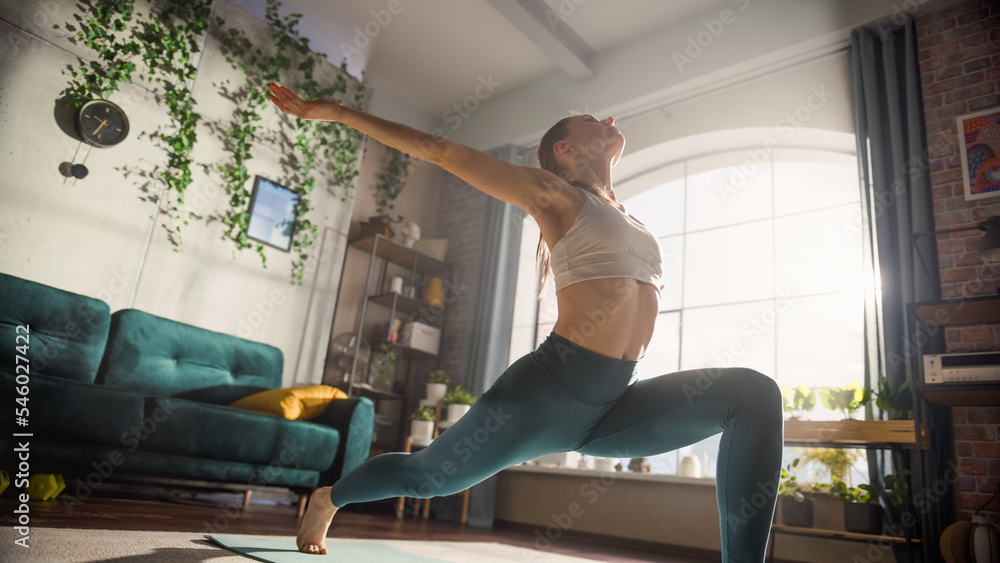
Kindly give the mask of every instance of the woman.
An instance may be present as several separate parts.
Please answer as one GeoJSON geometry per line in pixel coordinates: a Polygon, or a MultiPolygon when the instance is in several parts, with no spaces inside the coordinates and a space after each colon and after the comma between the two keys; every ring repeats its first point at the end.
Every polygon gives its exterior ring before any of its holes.
{"type": "Polygon", "coordinates": [[[525,209],[536,221],[542,234],[539,248],[547,273],[550,261],[557,289],[558,319],[545,343],[510,366],[465,416],[418,453],[387,453],[370,459],[329,487],[315,490],[297,538],[299,549],[308,553],[326,553],[324,541],[332,517],[344,504],[397,497],[427,498],[458,493],[507,467],[550,453],[569,451],[604,457],[645,457],[674,450],[722,432],[716,475],[724,561],[762,561],[773,514],[782,446],[781,396],[773,379],[743,368],[691,370],[632,383],[639,361],[649,345],[659,307],[660,251],[656,237],[617,203],[610,172],[622,153],[625,139],[610,119],[578,114],[561,120],[544,135],[538,153],[543,169],[515,166],[468,147],[327,100],[305,101],[281,85],[271,84],[269,98],[284,112],[304,119],[340,122],[395,148],[438,165],[486,194],[525,209]]]}

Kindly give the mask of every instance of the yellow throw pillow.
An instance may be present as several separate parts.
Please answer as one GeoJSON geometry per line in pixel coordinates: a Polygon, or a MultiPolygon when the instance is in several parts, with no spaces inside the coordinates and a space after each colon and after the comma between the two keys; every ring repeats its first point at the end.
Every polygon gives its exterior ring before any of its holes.
{"type": "Polygon", "coordinates": [[[291,420],[309,420],[321,414],[332,400],[348,398],[347,394],[340,390],[328,385],[297,387],[273,389],[246,396],[231,404],[230,407],[277,416],[282,416],[291,420]]]}

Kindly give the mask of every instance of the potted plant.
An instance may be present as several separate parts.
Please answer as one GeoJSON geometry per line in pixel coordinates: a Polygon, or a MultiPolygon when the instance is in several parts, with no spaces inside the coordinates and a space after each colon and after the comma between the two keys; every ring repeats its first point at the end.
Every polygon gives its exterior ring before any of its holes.
{"type": "Polygon", "coordinates": [[[871,389],[863,388],[856,379],[846,387],[842,388],[831,388],[823,389],[820,397],[825,407],[833,411],[840,412],[848,419],[852,419],[855,412],[866,404],[871,400],[872,394],[871,389]]]}
{"type": "Polygon", "coordinates": [[[829,470],[832,481],[844,481],[847,477],[848,471],[855,461],[859,461],[861,457],[857,450],[844,448],[806,448],[802,450],[802,461],[806,463],[814,461],[819,463],[824,466],[829,470]]]}
{"type": "Polygon", "coordinates": [[[394,383],[394,376],[396,365],[396,361],[399,355],[399,349],[395,342],[384,342],[380,344],[379,351],[374,355],[371,367],[369,383],[372,387],[383,389],[391,389],[394,383]]]}
{"type": "Polygon", "coordinates": [[[407,275],[402,276],[403,282],[403,290],[402,294],[406,297],[413,299],[418,295],[421,285],[418,278],[407,275]]]}
{"type": "Polygon", "coordinates": [[[443,397],[443,402],[448,406],[447,415],[447,419],[449,423],[453,423],[465,415],[476,401],[476,397],[467,391],[463,390],[460,385],[443,397]]]}
{"type": "Polygon", "coordinates": [[[410,435],[412,444],[419,446],[426,446],[431,442],[433,433],[435,418],[435,409],[428,406],[420,406],[412,412],[410,417],[411,421],[411,430],[410,435]]]}
{"type": "MultiPolygon", "coordinates": [[[[887,474],[884,479],[884,493],[886,494],[890,504],[893,507],[902,505],[909,494],[909,490],[908,485],[904,477],[891,474],[887,474]]],[[[905,476],[910,471],[904,471],[905,476]]]]}
{"type": "Polygon", "coordinates": [[[793,389],[785,386],[781,386],[781,390],[784,402],[784,411],[792,414],[789,420],[807,420],[806,414],[812,412],[816,404],[816,393],[811,389],[800,383],[797,388],[793,389]]]}
{"type": "Polygon", "coordinates": [[[426,386],[426,400],[435,404],[441,400],[447,394],[447,386],[450,381],[445,371],[440,368],[431,372],[428,376],[426,386]]]}
{"type": "Polygon", "coordinates": [[[376,203],[376,215],[369,218],[368,223],[361,222],[361,237],[370,236],[377,234],[381,234],[390,238],[394,236],[390,223],[403,221],[403,216],[399,215],[396,219],[392,219],[391,212],[394,208],[394,201],[400,194],[405,185],[405,181],[409,174],[411,162],[409,155],[388,146],[389,155],[389,161],[385,169],[378,177],[373,196],[376,203]]]}
{"type": "Polygon", "coordinates": [[[830,496],[845,501],[844,508],[844,526],[847,531],[877,535],[881,534],[883,529],[883,510],[879,502],[879,496],[886,492],[891,505],[896,506],[903,503],[909,490],[904,479],[890,474],[885,477],[885,488],[872,484],[860,484],[857,488],[848,486],[842,481],[834,479],[829,491],[830,496]]]}
{"type": "Polygon", "coordinates": [[[879,409],[887,412],[890,420],[905,420],[909,411],[912,407],[911,395],[909,390],[910,384],[909,380],[893,390],[885,374],[880,373],[877,386],[878,390],[876,394],[876,405],[879,409]]]}
{"type": "MultiPolygon", "coordinates": [[[[797,482],[797,478],[791,471],[799,465],[801,459],[797,458],[781,470],[778,489],[781,505],[782,523],[789,526],[813,527],[814,503],[813,499],[805,497],[797,482]]],[[[818,487],[813,486],[813,492],[817,491],[818,487]]]]}

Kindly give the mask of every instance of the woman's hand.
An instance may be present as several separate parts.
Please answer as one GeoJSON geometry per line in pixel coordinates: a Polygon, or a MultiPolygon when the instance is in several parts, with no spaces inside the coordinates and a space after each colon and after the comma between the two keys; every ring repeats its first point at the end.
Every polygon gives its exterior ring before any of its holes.
{"type": "Polygon", "coordinates": [[[308,101],[303,99],[290,90],[276,83],[267,85],[271,92],[267,97],[283,112],[305,120],[338,121],[342,107],[340,103],[324,100],[318,100],[308,101]]]}

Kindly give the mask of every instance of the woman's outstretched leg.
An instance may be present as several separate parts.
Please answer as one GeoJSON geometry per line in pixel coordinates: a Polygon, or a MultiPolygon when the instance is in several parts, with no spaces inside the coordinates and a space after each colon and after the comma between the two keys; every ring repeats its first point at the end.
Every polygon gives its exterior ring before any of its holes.
{"type": "Polygon", "coordinates": [[[686,446],[721,432],[722,436],[717,464],[717,499],[719,507],[723,562],[763,562],[775,504],[783,441],[781,397],[779,388],[772,379],[755,371],[741,368],[716,368],[679,372],[636,382],[604,418],[585,446],[576,450],[589,455],[615,457],[640,457],[656,455],[686,446]]]}
{"type": "Polygon", "coordinates": [[[554,343],[564,341],[551,339],[548,343],[512,364],[489,390],[480,397],[467,414],[431,442],[428,447],[413,453],[385,453],[369,459],[336,481],[332,488],[320,489],[330,495],[319,503],[315,493],[306,516],[299,537],[300,551],[323,553],[326,530],[335,511],[347,504],[398,497],[425,498],[450,495],[464,490],[505,468],[548,453],[570,451],[579,446],[626,391],[635,363],[605,358],[595,363],[594,354],[576,353],[564,359],[554,343]]]}
{"type": "Polygon", "coordinates": [[[297,546],[300,552],[315,554],[327,554],[328,552],[325,546],[325,539],[331,522],[338,508],[333,505],[330,499],[330,487],[322,487],[312,492],[308,503],[308,507],[297,535],[297,546]]]}

